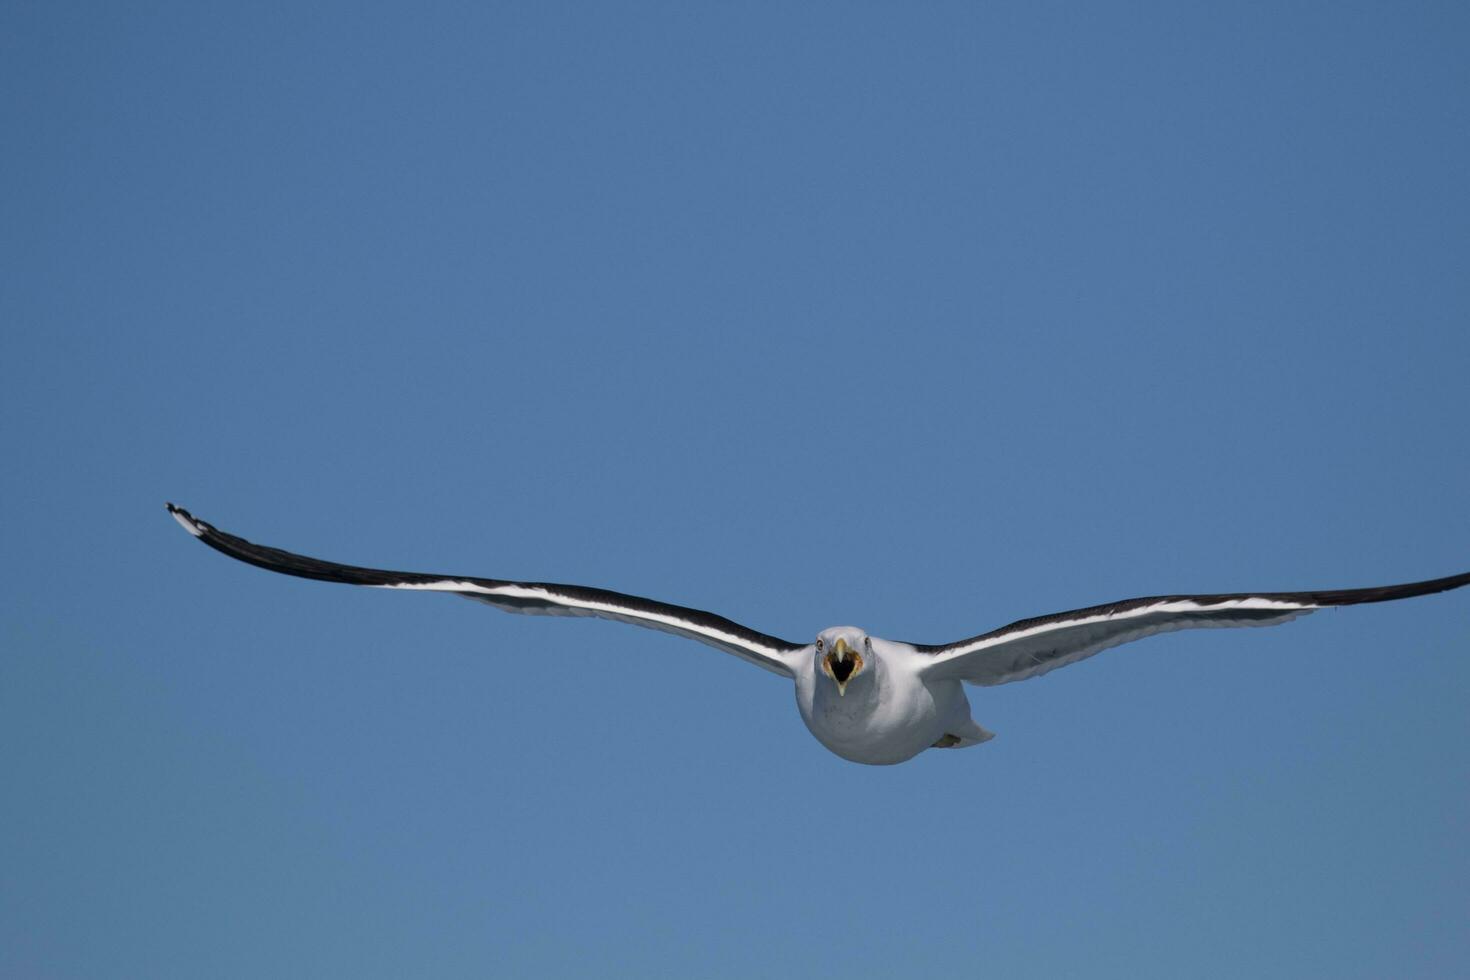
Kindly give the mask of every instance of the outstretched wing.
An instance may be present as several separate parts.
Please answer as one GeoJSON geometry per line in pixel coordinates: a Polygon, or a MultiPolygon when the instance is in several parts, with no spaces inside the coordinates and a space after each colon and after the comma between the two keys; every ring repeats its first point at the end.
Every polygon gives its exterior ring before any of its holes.
{"type": "Polygon", "coordinates": [[[299,577],[373,587],[450,593],[489,604],[504,611],[527,614],[594,617],[629,623],[698,640],[783,676],[793,676],[786,658],[803,646],[758,632],[712,613],[601,589],[569,585],[392,571],[338,564],[256,544],[222,531],[170,503],[167,509],[188,532],[211,547],[231,557],[273,571],[299,577]]]}
{"type": "Polygon", "coordinates": [[[944,645],[915,645],[916,650],[933,658],[923,669],[927,676],[959,679],[986,687],[1027,679],[1076,662],[1108,648],[1159,633],[1196,628],[1267,626],[1283,623],[1321,608],[1387,601],[1446,591],[1470,584],[1470,573],[1421,582],[1370,588],[1331,591],[1189,595],[1138,598],[1015,622],[992,632],[944,645]]]}

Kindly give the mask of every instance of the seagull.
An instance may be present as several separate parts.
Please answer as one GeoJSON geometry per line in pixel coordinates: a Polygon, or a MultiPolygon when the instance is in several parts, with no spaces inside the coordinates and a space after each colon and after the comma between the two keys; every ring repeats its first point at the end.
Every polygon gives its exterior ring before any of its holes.
{"type": "Polygon", "coordinates": [[[810,733],[832,753],[859,764],[888,765],[904,762],[930,748],[963,748],[988,741],[994,734],[974,722],[963,684],[992,686],[1033,678],[1118,645],[1160,633],[1197,628],[1279,625],[1322,608],[1388,601],[1442,592],[1470,584],[1470,572],[1416,583],[1346,590],[1161,596],[1131,599],[1023,620],[973,637],[936,645],[887,640],[850,625],[823,629],[811,642],[799,643],[758,632],[713,613],[598,588],[583,586],[382,570],[335,563],[256,544],[220,530],[170,502],[166,508],[185,530],[207,545],[235,559],[286,575],[378,588],[453,594],[520,614],[597,617],[654,629],[702,642],[793,681],[798,710],[810,733]]]}

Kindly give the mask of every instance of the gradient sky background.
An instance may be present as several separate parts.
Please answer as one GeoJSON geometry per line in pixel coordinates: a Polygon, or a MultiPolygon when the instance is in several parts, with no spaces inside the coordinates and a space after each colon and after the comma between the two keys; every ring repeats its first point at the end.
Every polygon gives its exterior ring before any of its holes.
{"type": "Polygon", "coordinates": [[[194,545],[164,513],[167,498],[247,538],[354,563],[600,585],[701,607],[793,639],[849,621],[897,639],[944,641],[1035,614],[1157,592],[1362,586],[1470,569],[1470,56],[1470,7],[1402,4],[871,4],[401,5],[8,3],[0,11],[0,383],[4,565],[0,607],[0,971],[7,977],[552,976],[1449,977],[1470,961],[1470,594],[1322,614],[1276,630],[1185,633],[1125,647],[1045,678],[970,696],[995,742],[882,770],[843,763],[807,736],[785,682],[694,643],[614,624],[517,617],[442,597],[386,594],[269,576],[194,545]]]}

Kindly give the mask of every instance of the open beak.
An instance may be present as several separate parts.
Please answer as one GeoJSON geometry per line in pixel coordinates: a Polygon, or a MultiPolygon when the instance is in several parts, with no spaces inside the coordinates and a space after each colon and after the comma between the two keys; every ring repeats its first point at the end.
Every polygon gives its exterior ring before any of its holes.
{"type": "Polygon", "coordinates": [[[823,672],[833,679],[838,688],[839,696],[844,696],[847,683],[863,668],[863,661],[860,654],[848,646],[845,638],[838,638],[833,648],[823,659],[823,672]]]}

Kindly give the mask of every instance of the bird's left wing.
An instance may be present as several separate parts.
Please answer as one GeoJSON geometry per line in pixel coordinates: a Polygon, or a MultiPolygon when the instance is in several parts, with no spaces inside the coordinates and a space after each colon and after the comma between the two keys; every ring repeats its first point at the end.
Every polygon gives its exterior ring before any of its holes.
{"type": "Polygon", "coordinates": [[[595,617],[633,624],[698,640],[783,676],[793,676],[787,659],[803,646],[761,633],[711,613],[602,589],[570,585],[392,571],[338,564],[259,545],[222,531],[169,503],[168,510],[191,535],[226,555],[272,571],[305,578],[373,587],[450,593],[482,602],[512,613],[595,617]]]}
{"type": "Polygon", "coordinates": [[[1325,607],[1380,602],[1446,591],[1470,584],[1470,572],[1433,580],[1382,587],[1329,591],[1184,595],[1138,598],[1015,622],[992,632],[944,645],[913,645],[921,653],[933,658],[922,667],[927,677],[959,679],[985,687],[1027,679],[1076,662],[1108,648],[1159,633],[1196,628],[1267,626],[1283,623],[1325,607]]]}

